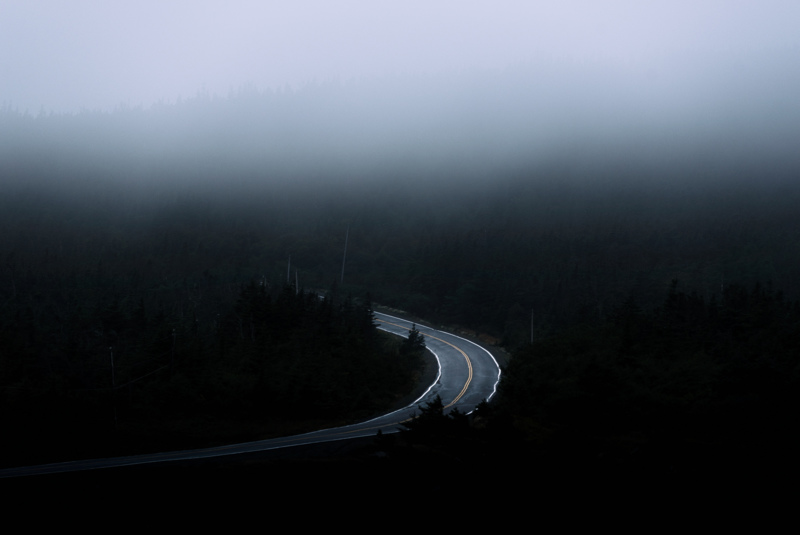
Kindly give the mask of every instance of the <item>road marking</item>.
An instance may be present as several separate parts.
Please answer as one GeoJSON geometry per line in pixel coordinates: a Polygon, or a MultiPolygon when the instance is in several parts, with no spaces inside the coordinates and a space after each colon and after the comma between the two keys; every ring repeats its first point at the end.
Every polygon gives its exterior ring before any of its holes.
{"type": "MultiPolygon", "coordinates": [[[[423,335],[435,339],[456,349],[465,359],[468,369],[468,378],[461,391],[451,402],[444,406],[444,408],[449,408],[459,401],[461,397],[465,394],[472,380],[473,372],[471,361],[465,352],[457,346],[434,335],[418,331],[423,335]]],[[[390,325],[410,331],[407,327],[394,323],[382,320],[379,318],[375,318],[378,322],[390,325]]]]}

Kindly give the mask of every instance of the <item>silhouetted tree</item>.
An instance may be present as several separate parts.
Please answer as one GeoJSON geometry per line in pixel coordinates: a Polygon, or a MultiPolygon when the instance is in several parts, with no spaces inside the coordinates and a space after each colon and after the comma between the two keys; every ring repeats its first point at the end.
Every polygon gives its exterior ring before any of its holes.
{"type": "Polygon", "coordinates": [[[401,355],[420,355],[426,348],[424,337],[418,330],[415,324],[412,324],[412,327],[409,331],[408,337],[401,342],[400,351],[401,355]]]}

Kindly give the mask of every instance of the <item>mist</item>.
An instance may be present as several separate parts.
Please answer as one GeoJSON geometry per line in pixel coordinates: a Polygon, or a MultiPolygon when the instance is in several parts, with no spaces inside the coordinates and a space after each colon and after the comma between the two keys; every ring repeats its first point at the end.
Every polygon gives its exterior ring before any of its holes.
{"type": "Polygon", "coordinates": [[[796,53],[784,51],[738,58],[693,58],[678,64],[652,64],[646,69],[623,70],[612,64],[521,64],[498,71],[469,71],[451,74],[388,77],[349,82],[311,83],[295,90],[263,90],[246,85],[225,97],[203,94],[176,103],[71,114],[30,114],[7,108],[3,111],[2,148],[5,165],[29,160],[41,165],[50,159],[57,168],[103,165],[110,181],[127,176],[142,181],[174,172],[223,183],[242,175],[266,180],[345,174],[378,180],[401,169],[432,174],[431,181],[449,180],[463,172],[479,180],[490,180],[493,171],[533,167],[562,157],[574,164],[599,160],[646,164],[656,169],[693,162],[709,166],[757,165],[777,169],[795,165],[800,106],[794,91],[800,78],[796,53]]]}
{"type": "MultiPolygon", "coordinates": [[[[23,228],[27,220],[45,236],[63,215],[83,229],[147,235],[147,228],[181,228],[181,213],[192,221],[190,234],[209,232],[214,220],[225,230],[249,225],[273,264],[281,263],[294,247],[287,239],[325,242],[332,256],[324,261],[309,254],[314,284],[326,285],[337,270],[334,243],[350,222],[362,221],[375,235],[362,245],[382,251],[419,233],[461,239],[473,233],[494,234],[510,251],[522,246],[507,238],[510,232],[543,236],[565,232],[572,238],[604,228],[650,229],[681,235],[704,236],[761,221],[772,230],[752,237],[756,249],[777,239],[772,233],[797,191],[798,156],[795,140],[800,139],[799,52],[794,33],[781,30],[792,9],[756,15],[743,4],[722,16],[710,34],[700,22],[722,12],[711,8],[685,27],[680,9],[641,13],[617,28],[622,34],[606,42],[587,19],[555,11],[547,16],[563,21],[564,36],[550,30],[531,41],[524,23],[503,27],[519,39],[516,45],[496,33],[482,56],[463,26],[452,35],[462,53],[447,60],[437,54],[448,34],[411,48],[420,68],[345,69],[347,53],[322,39],[313,46],[329,46],[340,71],[323,76],[301,76],[281,85],[223,76],[227,89],[215,83],[182,97],[166,78],[150,72],[147,85],[163,97],[122,98],[121,85],[89,104],[94,78],[80,73],[126,67],[126,61],[93,63],[62,72],[79,90],[68,96],[70,84],[42,83],[49,95],[86,98],[78,109],[65,103],[53,109],[41,95],[37,113],[4,96],[0,120],[0,171],[7,229],[23,228]],[[656,14],[668,14],[665,25],[683,38],[657,30],[656,14]],[[587,32],[579,39],[573,23],[587,32]]],[[[682,252],[658,259],[665,264],[638,285],[654,300],[670,277],[683,273],[682,252]]],[[[692,268],[697,285],[741,271],[751,279],[761,277],[759,268],[720,267],[716,258],[704,258],[692,268]]],[[[405,302],[431,302],[412,273],[407,281],[393,280],[390,295],[405,302]]],[[[629,290],[616,282],[604,290],[592,289],[607,308],[629,290]]],[[[790,255],[767,269],[791,287],[790,255]]],[[[245,280],[262,270],[248,262],[231,280],[245,280]]],[[[44,238],[15,236],[10,230],[7,243],[32,244],[44,238]]],[[[3,95],[17,92],[17,77],[3,77],[3,95]]],[[[210,73],[217,63],[198,48],[194,61],[207,63],[210,73]]],[[[319,65],[302,55],[296,61],[312,72],[319,65]]],[[[364,272],[385,267],[374,259],[361,265],[364,272]]],[[[40,62],[35,69],[44,77],[57,74],[40,62]]],[[[400,44],[386,42],[375,50],[384,53],[400,44]]],[[[252,66],[250,72],[268,72],[268,66],[252,66]]],[[[439,307],[448,296],[438,290],[439,307]]],[[[735,264],[733,251],[724,262],[735,264]]],[[[625,247],[642,246],[636,239],[625,247]]]]}
{"type": "Polygon", "coordinates": [[[800,50],[795,32],[799,9],[790,2],[656,2],[643,6],[620,0],[602,5],[577,0],[550,7],[510,1],[491,4],[446,2],[379,6],[357,0],[335,6],[311,0],[285,6],[242,1],[220,5],[214,2],[143,3],[133,9],[84,0],[66,6],[58,2],[8,2],[0,19],[0,101],[3,105],[0,145],[5,166],[44,166],[46,175],[68,170],[144,185],[185,180],[200,184],[252,181],[268,184],[344,176],[348,181],[379,181],[410,174],[438,185],[454,180],[489,184],[510,170],[534,175],[536,167],[562,161],[586,170],[603,165],[645,165],[639,181],[677,166],[738,169],[787,170],[796,158],[792,140],[797,138],[800,50]]]}
{"type": "MultiPolygon", "coordinates": [[[[704,233],[700,220],[721,227],[751,219],[772,221],[776,203],[787,203],[797,191],[798,156],[794,141],[800,137],[800,106],[794,90],[800,78],[795,50],[741,53],[672,55],[634,66],[599,60],[526,62],[499,69],[471,69],[450,73],[385,76],[355,80],[308,83],[294,89],[264,89],[247,84],[223,97],[207,93],[169,103],[72,113],[27,113],[8,107],[1,113],[0,160],[7,219],[17,212],[30,219],[50,203],[67,206],[87,225],[104,226],[107,218],[127,218],[123,228],[170,220],[188,207],[194,218],[249,221],[255,233],[275,225],[294,236],[330,240],[313,234],[321,225],[342,235],[348,221],[364,220],[391,242],[409,232],[439,233],[525,231],[542,234],[567,227],[570,235],[595,232],[598,224],[704,233]]],[[[267,244],[274,262],[290,253],[291,243],[267,244]]],[[[327,270],[317,271],[317,284],[337,270],[330,258],[327,270]]],[[[615,288],[608,296],[609,303],[625,291],[615,288]]]]}
{"type": "MultiPolygon", "coordinates": [[[[26,464],[237,442],[319,428],[320,417],[361,419],[389,408],[417,384],[422,365],[397,357],[397,340],[375,336],[369,310],[375,304],[480,341],[509,362],[503,373],[507,416],[494,421],[531,422],[499,439],[506,456],[508,437],[559,429],[541,446],[559,456],[565,444],[579,442],[586,459],[642,459],[635,453],[599,455],[599,435],[620,446],[641,435],[661,467],[689,466],[671,458],[678,436],[711,449],[733,447],[724,471],[745,457],[772,458],[776,443],[797,450],[782,434],[797,405],[800,283],[800,37],[800,3],[781,1],[569,1],[533,6],[528,2],[364,2],[144,1],[125,6],[95,1],[10,1],[0,7],[0,369],[0,418],[14,439],[3,444],[3,463],[26,464]],[[736,449],[751,440],[764,450],[736,449]]],[[[508,465],[551,456],[529,453],[535,438],[508,465]]]]}

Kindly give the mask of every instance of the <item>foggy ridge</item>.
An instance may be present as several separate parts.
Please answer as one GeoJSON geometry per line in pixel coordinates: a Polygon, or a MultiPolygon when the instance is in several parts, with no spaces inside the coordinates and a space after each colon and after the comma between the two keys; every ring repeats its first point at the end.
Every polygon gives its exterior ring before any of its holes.
{"type": "Polygon", "coordinates": [[[120,107],[113,111],[30,115],[7,107],[1,114],[0,152],[7,177],[17,165],[23,172],[101,174],[109,181],[163,182],[183,177],[195,183],[227,184],[249,178],[266,183],[309,179],[338,175],[380,182],[395,174],[422,175],[434,183],[456,180],[492,181],[492,172],[533,167],[555,160],[568,160],[571,166],[593,166],[608,161],[660,170],[674,166],[734,167],[741,165],[775,169],[798,164],[794,143],[800,123],[800,109],[794,89],[800,81],[791,52],[739,58],[699,61],[622,70],[611,64],[544,64],[520,66],[499,72],[472,71],[457,75],[403,77],[309,84],[295,91],[261,91],[248,85],[225,97],[202,94],[190,99],[143,108],[120,107]]]}

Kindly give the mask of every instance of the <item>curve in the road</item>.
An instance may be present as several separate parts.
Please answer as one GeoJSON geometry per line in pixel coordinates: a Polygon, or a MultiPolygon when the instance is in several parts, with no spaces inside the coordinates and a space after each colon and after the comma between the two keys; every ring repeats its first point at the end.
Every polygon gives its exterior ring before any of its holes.
{"type": "MultiPolygon", "coordinates": [[[[466,353],[455,345],[429,333],[419,331],[422,335],[439,341],[447,345],[452,347],[462,355],[468,368],[468,377],[463,387],[457,396],[451,401],[444,406],[444,408],[449,408],[457,403],[468,389],[472,380],[473,374],[472,362],[471,361],[466,353]]],[[[403,329],[406,327],[391,322],[381,322],[403,329]]]]}
{"type": "MultiPolygon", "coordinates": [[[[445,407],[450,408],[460,404],[468,414],[477,404],[476,400],[489,399],[494,395],[500,376],[499,365],[489,351],[475,343],[453,334],[416,324],[421,334],[444,345],[436,349],[428,348],[435,356],[439,369],[436,380],[430,385],[422,396],[409,406],[379,417],[357,424],[313,432],[295,436],[193,450],[167,452],[106,459],[93,459],[34,466],[0,469],[0,478],[56,473],[153,463],[208,458],[270,450],[302,445],[370,436],[380,430],[384,433],[398,432],[404,422],[414,417],[419,406],[445,390],[457,392],[445,407]],[[461,357],[466,365],[466,379],[456,379],[462,371],[452,374],[454,379],[448,379],[446,370],[453,369],[461,357]],[[467,351],[455,344],[453,340],[463,341],[467,351]],[[452,355],[439,356],[448,349],[455,351],[452,355]],[[464,398],[469,391],[470,401],[464,398]],[[451,385],[446,384],[451,380],[455,383],[451,385]]],[[[378,328],[395,335],[406,336],[414,322],[375,312],[378,328]]]]}

